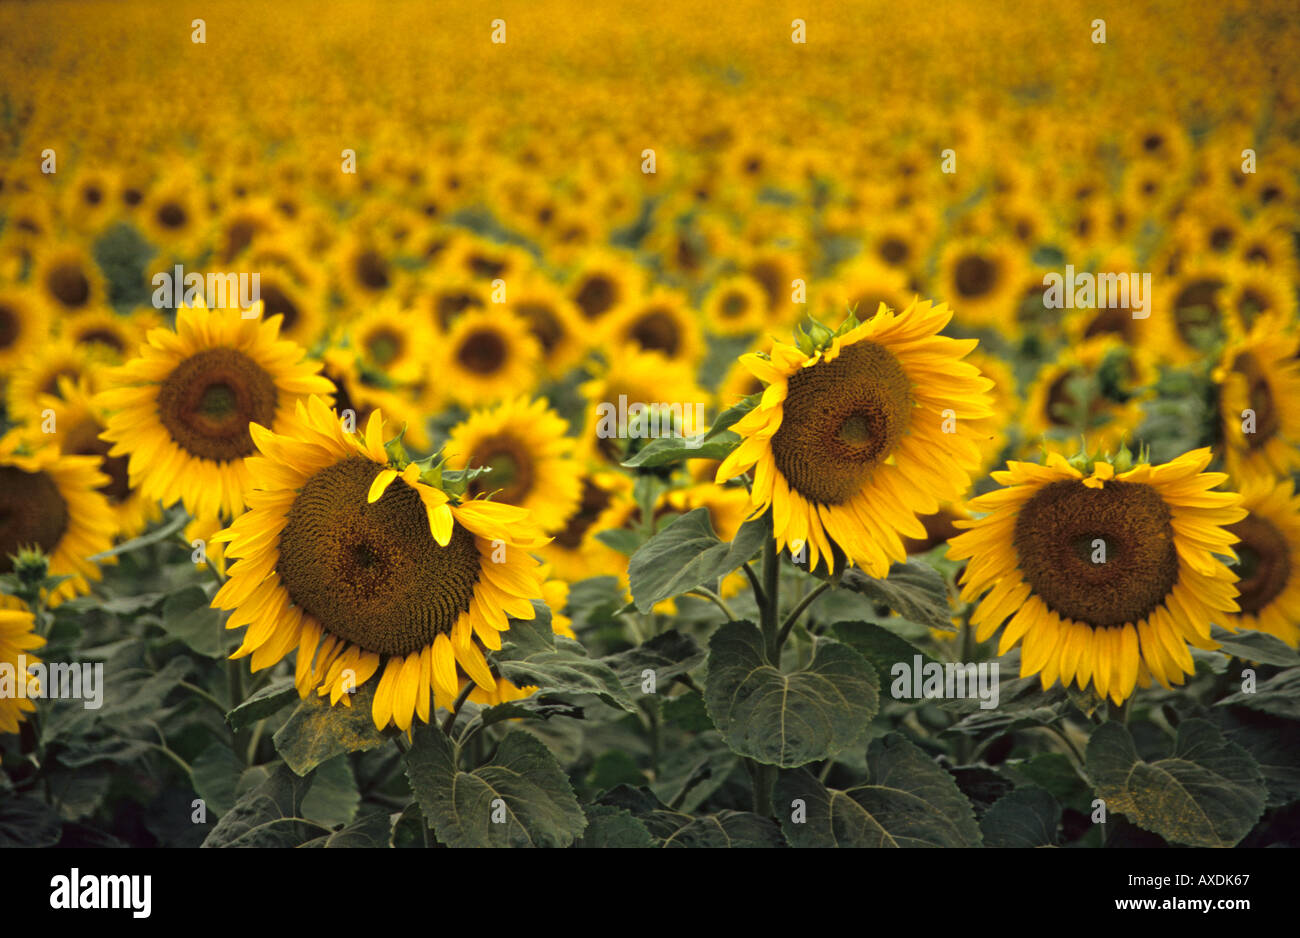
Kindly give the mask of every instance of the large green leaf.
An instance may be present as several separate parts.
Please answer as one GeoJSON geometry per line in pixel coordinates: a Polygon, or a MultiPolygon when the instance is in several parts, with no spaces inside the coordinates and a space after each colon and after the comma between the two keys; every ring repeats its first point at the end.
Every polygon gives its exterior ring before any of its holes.
{"type": "Polygon", "coordinates": [[[723,460],[740,443],[740,437],[732,431],[721,431],[710,439],[704,432],[688,436],[667,436],[653,440],[628,459],[622,462],[623,467],[647,469],[672,465],[692,459],[723,460]]]}
{"type": "Polygon", "coordinates": [[[274,680],[250,696],[242,703],[226,714],[226,721],[232,729],[238,731],[278,712],[291,702],[299,699],[292,677],[286,677],[274,680]]]}
{"type": "Polygon", "coordinates": [[[1258,684],[1253,692],[1239,692],[1219,700],[1217,706],[1241,705],[1250,709],[1294,720],[1300,720],[1300,667],[1293,667],[1280,672],[1268,680],[1258,684]]]}
{"type": "Polygon", "coordinates": [[[443,733],[425,726],[415,732],[412,748],[405,754],[407,773],[414,793],[439,842],[452,847],[566,847],[582,834],[587,822],[564,773],[544,745],[534,737],[521,731],[508,732],[490,761],[468,773],[457,768],[454,746],[443,733]]]}
{"type": "Polygon", "coordinates": [[[302,845],[306,847],[341,848],[383,848],[391,845],[390,814],[381,811],[368,813],[335,832],[315,839],[302,845]]]}
{"type": "Polygon", "coordinates": [[[276,749],[296,774],[305,775],[322,763],[342,753],[370,750],[384,744],[389,737],[375,728],[372,712],[374,691],[379,680],[377,676],[366,682],[351,696],[351,706],[345,706],[343,700],[331,707],[328,698],[313,693],[301,702],[273,737],[276,749]]]}
{"type": "Polygon", "coordinates": [[[631,559],[628,570],[630,588],[638,611],[647,612],[658,602],[687,592],[702,585],[711,584],[735,570],[754,556],[771,535],[768,514],[743,524],[732,543],[721,541],[712,529],[708,508],[697,508],[674,519],[641,547],[631,559]]]}
{"type": "Polygon", "coordinates": [[[27,796],[7,796],[0,799],[0,848],[11,847],[48,847],[58,842],[62,831],[62,822],[58,814],[38,798],[27,796]]]}
{"type": "Polygon", "coordinates": [[[828,629],[835,638],[858,651],[875,669],[878,675],[889,675],[895,663],[903,662],[912,667],[916,657],[920,656],[923,665],[935,662],[932,657],[896,633],[881,625],[863,621],[845,621],[836,623],[828,629]]]}
{"type": "Polygon", "coordinates": [[[542,693],[579,693],[596,695],[608,705],[635,712],[636,705],[613,670],[602,661],[590,658],[585,648],[579,643],[564,636],[554,634],[551,628],[549,614],[542,605],[535,620],[510,619],[510,630],[501,634],[503,648],[489,653],[490,659],[496,663],[502,675],[519,686],[536,686],[542,693]]]}
{"type": "Polygon", "coordinates": [[[203,847],[297,847],[316,836],[320,829],[306,822],[301,813],[302,804],[313,782],[311,778],[301,778],[281,764],[272,775],[256,788],[246,793],[220,820],[203,842],[203,847]]]}
{"type": "Polygon", "coordinates": [[[862,739],[878,708],[879,684],[875,671],[860,654],[845,644],[817,639],[809,666],[787,675],[766,661],[762,632],[749,622],[728,622],[711,637],[704,699],[711,718],[733,750],[763,763],[792,767],[832,756],[862,739]]]}
{"type": "Polygon", "coordinates": [[[167,596],[163,604],[161,622],[163,629],[171,636],[183,642],[194,651],[206,657],[223,657],[230,643],[229,637],[221,622],[221,612],[210,605],[210,596],[202,587],[189,586],[167,596]]]}
{"type": "Polygon", "coordinates": [[[772,848],[785,846],[778,826],[770,819],[748,812],[725,810],[715,815],[696,818],[666,838],[662,845],[666,848],[772,848]]]}
{"type": "Polygon", "coordinates": [[[858,592],[887,607],[905,619],[945,631],[954,631],[946,586],[942,576],[930,566],[919,560],[910,560],[894,564],[885,579],[872,578],[856,568],[844,569],[839,585],[858,592]]]}
{"type": "Polygon", "coordinates": [[[979,847],[982,838],[969,800],[962,794],[953,778],[915,745],[896,733],[874,740],[868,751],[869,783],[844,791],[829,789],[805,770],[781,771],[774,792],[775,809],[788,842],[794,847],[979,847]],[[805,812],[799,821],[796,810],[805,812]]]}
{"type": "Polygon", "coordinates": [[[1205,719],[1189,719],[1179,725],[1172,755],[1149,763],[1139,758],[1132,736],[1123,725],[1111,721],[1095,729],[1086,749],[1086,768],[1098,796],[1106,802],[1109,811],[1125,815],[1137,825],[1175,843],[1193,846],[1233,846],[1249,832],[1264,811],[1267,789],[1259,767],[1244,748],[1225,739],[1220,731],[1205,719]]]}
{"type": "Polygon", "coordinates": [[[1014,848],[1056,846],[1058,842],[1058,830],[1061,818],[1061,808],[1052,795],[1042,788],[1028,786],[1015,790],[994,803],[985,814],[980,823],[985,846],[1014,848]]]}
{"type": "Polygon", "coordinates": [[[312,775],[312,785],[302,803],[302,817],[329,828],[350,824],[355,819],[361,798],[351,764],[346,755],[339,755],[323,763],[315,769],[312,775]]]}
{"type": "Polygon", "coordinates": [[[646,848],[655,847],[656,843],[646,826],[626,809],[597,804],[583,806],[587,821],[587,826],[577,846],[586,848],[646,848]]]}
{"type": "Polygon", "coordinates": [[[635,647],[600,659],[616,672],[625,687],[637,688],[641,685],[643,672],[648,669],[654,671],[656,687],[665,687],[675,678],[692,670],[705,660],[705,652],[692,637],[674,629],[662,633],[635,647]]]}
{"type": "Polygon", "coordinates": [[[207,810],[217,816],[225,815],[237,802],[236,791],[240,776],[245,767],[243,761],[223,742],[213,742],[192,762],[192,777],[197,794],[205,803],[207,810]]]}
{"type": "Polygon", "coordinates": [[[1262,664],[1289,667],[1300,665],[1300,654],[1285,643],[1268,633],[1251,630],[1232,633],[1215,626],[1211,629],[1211,638],[1220,644],[1222,651],[1246,661],[1262,664]]]}

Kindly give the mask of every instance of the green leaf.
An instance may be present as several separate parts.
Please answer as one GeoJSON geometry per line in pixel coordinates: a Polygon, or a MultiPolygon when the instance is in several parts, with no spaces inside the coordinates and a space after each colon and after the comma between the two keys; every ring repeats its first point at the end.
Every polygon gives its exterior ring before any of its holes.
{"type": "Polygon", "coordinates": [[[311,841],[302,846],[309,847],[338,848],[382,848],[390,846],[391,829],[390,815],[384,812],[372,812],[355,820],[338,831],[311,841]]]}
{"type": "Polygon", "coordinates": [[[218,817],[224,815],[233,808],[237,800],[236,791],[240,777],[245,767],[242,760],[224,743],[212,742],[192,763],[192,776],[196,793],[205,803],[207,810],[218,817]]]}
{"type": "Polygon", "coordinates": [[[502,649],[488,653],[491,660],[497,664],[501,674],[518,686],[535,686],[543,693],[579,693],[596,695],[608,705],[635,712],[636,706],[613,670],[600,660],[590,658],[587,651],[579,642],[551,632],[549,612],[541,605],[537,618],[530,620],[510,619],[510,630],[501,634],[502,649]]]}
{"type": "Polygon", "coordinates": [[[620,808],[596,804],[583,807],[588,824],[577,846],[584,848],[649,848],[657,846],[654,839],[645,825],[628,811],[620,808]]]}
{"type": "Polygon", "coordinates": [[[372,712],[374,690],[378,682],[375,678],[364,683],[352,696],[351,707],[345,706],[342,700],[330,707],[328,698],[313,693],[301,702],[273,737],[276,750],[296,774],[305,775],[324,762],[342,753],[370,750],[385,743],[388,737],[375,728],[372,712]]]}
{"type": "Polygon", "coordinates": [[[645,540],[640,532],[619,528],[597,532],[595,536],[600,542],[629,557],[633,555],[645,540]]]}
{"type": "Polygon", "coordinates": [[[631,457],[620,464],[625,467],[647,469],[672,465],[692,459],[724,460],[740,442],[740,436],[730,431],[723,430],[711,437],[712,432],[695,434],[688,437],[674,436],[661,437],[650,442],[631,457]]]}
{"type": "Polygon", "coordinates": [[[178,507],[161,527],[145,534],[117,545],[111,549],[92,556],[86,559],[98,563],[108,558],[132,552],[165,540],[183,529],[189,521],[189,515],[178,507]]]}
{"type": "Polygon", "coordinates": [[[620,785],[599,796],[596,803],[627,810],[645,825],[655,839],[664,840],[692,821],[691,816],[668,808],[648,789],[620,785]]]}
{"type": "Polygon", "coordinates": [[[923,665],[933,663],[935,659],[896,633],[880,625],[863,621],[836,622],[829,630],[835,638],[859,652],[873,667],[879,675],[890,675],[894,665],[900,662],[906,663],[911,668],[916,657],[920,656],[923,665]]]}
{"type": "Polygon", "coordinates": [[[1086,813],[1092,797],[1091,788],[1079,776],[1070,758],[1063,753],[1050,752],[1038,754],[1018,764],[1007,764],[1006,771],[1029,786],[1039,787],[1049,792],[1061,805],[1086,813]]]}
{"type": "Polygon", "coordinates": [[[1214,713],[1216,720],[1226,737],[1246,749],[1259,766],[1268,788],[1267,807],[1279,807],[1300,800],[1300,725],[1292,721],[1244,710],[1221,710],[1214,713]]]}
{"type": "Polygon", "coordinates": [[[59,841],[62,830],[62,821],[54,811],[37,798],[26,796],[13,797],[7,796],[0,800],[0,848],[13,847],[48,847],[59,841]]]}
{"type": "Polygon", "coordinates": [[[795,847],[979,847],[982,837],[971,805],[950,774],[904,737],[893,733],[873,741],[868,751],[869,783],[843,791],[828,788],[804,770],[780,772],[774,794],[776,811],[787,840],[795,847]],[[806,815],[802,823],[796,820],[794,803],[801,800],[806,815]]]}
{"type": "Polygon", "coordinates": [[[710,715],[732,750],[763,763],[791,767],[830,757],[861,740],[878,708],[879,684],[874,668],[857,652],[847,645],[823,639],[816,640],[809,666],[787,675],[766,662],[763,635],[751,622],[737,622],[724,624],[711,638],[704,699],[710,715]]]}
{"type": "Polygon", "coordinates": [[[985,814],[980,824],[985,847],[1014,848],[1056,846],[1058,842],[1058,830],[1061,818],[1061,808],[1049,791],[1030,786],[1017,789],[995,802],[985,814]]]}
{"type": "Polygon", "coordinates": [[[630,588],[638,610],[649,612],[655,603],[717,580],[733,571],[753,557],[771,535],[769,514],[743,524],[731,544],[720,540],[712,529],[708,508],[698,508],[676,518],[643,545],[630,560],[628,571],[630,588]]]}
{"type": "Polygon", "coordinates": [[[319,830],[302,821],[301,805],[313,781],[298,776],[281,764],[266,781],[240,798],[234,807],[222,817],[203,842],[202,847],[297,847],[311,839],[319,830]]]}
{"type": "Polygon", "coordinates": [[[1086,768],[1098,796],[1106,802],[1108,811],[1123,814],[1134,823],[1172,842],[1192,846],[1233,846],[1249,832],[1264,811],[1267,790],[1258,766],[1242,746],[1226,741],[1221,732],[1205,719],[1188,719],[1179,725],[1172,755],[1151,763],[1140,760],[1128,729],[1113,721],[1096,728],[1086,748],[1086,768]]]}
{"type": "Polygon", "coordinates": [[[167,596],[163,604],[161,620],[162,627],[169,635],[180,640],[197,653],[212,658],[223,657],[229,645],[227,633],[221,622],[221,612],[210,605],[210,597],[204,589],[198,586],[190,586],[167,596]]]}
{"type": "Polygon", "coordinates": [[[740,757],[730,749],[720,733],[710,730],[692,737],[684,746],[670,746],[661,754],[657,774],[651,788],[655,795],[684,812],[694,812],[712,795],[720,789],[740,763],[740,757]]]}
{"type": "Polygon", "coordinates": [[[1250,709],[1294,720],[1300,720],[1300,667],[1283,670],[1263,683],[1258,684],[1254,692],[1237,692],[1217,702],[1217,706],[1241,705],[1250,709]]]}
{"type": "Polygon", "coordinates": [[[315,769],[312,775],[312,785],[302,803],[302,817],[326,827],[333,827],[350,824],[355,818],[361,799],[355,776],[347,756],[340,755],[323,763],[315,769]]]}
{"type": "Polygon", "coordinates": [[[292,678],[285,677],[273,680],[267,685],[249,697],[241,704],[226,714],[226,720],[231,729],[238,731],[278,712],[299,697],[292,678]]]}
{"type": "Polygon", "coordinates": [[[780,828],[770,819],[748,812],[725,810],[714,815],[694,819],[669,836],[662,845],[666,848],[772,848],[785,846],[782,840],[780,828]]]}
{"type": "Polygon", "coordinates": [[[420,726],[415,733],[412,747],[404,756],[412,789],[439,842],[451,847],[530,846],[566,847],[582,834],[587,821],[562,770],[545,746],[533,736],[517,731],[506,734],[491,761],[471,772],[459,771],[452,743],[438,730],[420,726]]]}
{"type": "Polygon", "coordinates": [[[105,701],[99,717],[102,721],[116,727],[126,726],[142,719],[156,717],[167,697],[193,668],[193,662],[187,656],[178,656],[168,661],[161,670],[143,679],[128,681],[106,681],[105,701]]]}
{"type": "Polygon", "coordinates": [[[617,674],[624,687],[640,689],[643,679],[643,672],[648,669],[654,671],[656,688],[665,687],[677,677],[688,673],[700,665],[705,659],[705,652],[692,637],[673,629],[655,636],[641,645],[600,659],[617,674]]]}
{"type": "Polygon", "coordinates": [[[705,440],[709,440],[727,430],[758,405],[762,396],[760,392],[745,397],[724,411],[716,418],[704,437],[705,440]]]}
{"type": "Polygon", "coordinates": [[[1278,638],[1261,631],[1246,630],[1236,633],[1229,632],[1217,626],[1211,626],[1211,638],[1220,644],[1223,652],[1249,662],[1291,668],[1300,664],[1300,654],[1278,638]]]}
{"type": "Polygon", "coordinates": [[[886,606],[905,619],[945,631],[956,631],[952,621],[946,584],[938,571],[918,560],[910,560],[904,563],[893,564],[886,579],[876,579],[853,567],[843,570],[840,585],[860,593],[886,606]]]}

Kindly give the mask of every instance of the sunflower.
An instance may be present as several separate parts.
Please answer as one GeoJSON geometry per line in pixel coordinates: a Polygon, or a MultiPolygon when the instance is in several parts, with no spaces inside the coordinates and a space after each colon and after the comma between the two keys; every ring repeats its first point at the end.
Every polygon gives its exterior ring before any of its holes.
{"type": "Polygon", "coordinates": [[[903,271],[886,265],[870,257],[858,259],[839,269],[830,283],[818,292],[814,308],[816,316],[842,316],[845,310],[851,309],[864,317],[873,315],[882,303],[888,308],[896,310],[904,309],[914,295],[908,288],[908,277],[903,271]]]}
{"type": "Polygon", "coordinates": [[[161,516],[157,504],[130,485],[127,457],[109,455],[110,444],[99,436],[107,428],[107,415],[103,408],[95,405],[92,395],[86,385],[63,378],[60,382],[60,394],[49,401],[54,417],[53,443],[66,455],[95,457],[98,461],[98,467],[109,479],[98,491],[106,498],[117,522],[117,533],[126,538],[134,537],[161,516]]]}
{"type": "Polygon", "coordinates": [[[52,591],[49,598],[51,606],[89,590],[88,580],[99,580],[101,571],[89,558],[110,549],[117,529],[115,517],[101,489],[111,481],[100,470],[98,457],[62,454],[57,447],[48,444],[46,437],[13,430],[0,441],[0,574],[13,571],[13,557],[20,547],[35,546],[49,557],[48,574],[69,576],[52,591]]]}
{"type": "Polygon", "coordinates": [[[438,382],[413,385],[394,384],[384,374],[363,368],[356,348],[333,347],[325,349],[323,374],[335,387],[335,407],[341,414],[352,413],[356,426],[363,426],[374,411],[381,410],[392,423],[405,426],[404,443],[411,449],[426,453],[432,443],[426,414],[440,410],[443,403],[438,382]]]}
{"type": "Polygon", "coordinates": [[[1225,297],[1226,327],[1229,337],[1238,338],[1249,333],[1259,317],[1268,316],[1283,328],[1289,328],[1295,323],[1297,307],[1295,289],[1291,280],[1279,272],[1261,265],[1248,265],[1230,286],[1225,297]]]}
{"type": "Polygon", "coordinates": [[[1295,334],[1277,330],[1273,319],[1266,317],[1259,320],[1249,334],[1228,345],[1213,376],[1220,389],[1219,404],[1225,463],[1233,477],[1284,474],[1300,467],[1300,362],[1296,359],[1300,340],[1295,334]]]}
{"type": "Polygon", "coordinates": [[[580,467],[573,455],[575,440],[567,435],[568,423],[552,410],[544,397],[530,402],[526,396],[505,401],[490,410],[477,411],[451,429],[444,451],[452,470],[483,467],[493,470],[470,481],[470,496],[490,495],[495,501],[527,509],[537,525],[550,534],[562,528],[578,506],[582,488],[580,467]]]}
{"type": "Polygon", "coordinates": [[[248,461],[255,486],[248,511],[215,537],[227,543],[231,575],[213,599],[213,606],[234,611],[226,627],[249,626],[233,658],[250,655],[253,670],[269,667],[297,648],[295,682],[301,697],[315,689],[334,704],[378,673],[372,713],[375,727],[409,729],[415,716],[428,723],[432,707],[450,708],[461,687],[458,666],[483,692],[495,692],[497,684],[482,649],[499,649],[509,617],[534,619],[532,600],[543,595],[539,564],[528,552],[547,541],[523,509],[478,499],[452,501],[445,492],[422,481],[418,463],[391,468],[379,412],[370,416],[364,435],[345,433],[338,416],[313,395],[276,434],[255,422],[250,429],[261,456],[248,461]]]}
{"type": "Polygon", "coordinates": [[[671,290],[655,290],[644,298],[623,307],[621,311],[609,314],[604,320],[604,345],[629,346],[647,352],[659,353],[669,360],[695,366],[703,354],[703,339],[699,323],[684,297],[671,290]]]}
{"type": "Polygon", "coordinates": [[[1146,333],[1147,348],[1165,361],[1180,365],[1192,363],[1204,357],[1206,351],[1225,335],[1225,300],[1240,268],[1234,261],[1203,255],[1184,260],[1177,275],[1155,292],[1150,323],[1156,327],[1146,333]]]}
{"type": "Polygon", "coordinates": [[[350,307],[357,310],[363,309],[393,288],[399,272],[372,237],[354,233],[345,237],[335,246],[330,268],[338,272],[340,279],[337,285],[346,298],[350,307]]]}
{"type": "Polygon", "coordinates": [[[279,336],[290,339],[308,349],[312,348],[325,329],[325,316],[326,298],[316,282],[310,278],[303,280],[296,277],[290,268],[267,261],[258,268],[258,295],[263,304],[262,316],[266,319],[277,315],[281,317],[279,336]]]}
{"type": "Polygon", "coordinates": [[[134,354],[150,329],[162,325],[161,319],[151,307],[142,307],[130,316],[121,316],[104,309],[89,310],[75,314],[64,320],[60,334],[76,345],[98,348],[100,354],[95,357],[117,363],[134,354]]]}
{"type": "Polygon", "coordinates": [[[20,289],[8,288],[0,291],[0,367],[6,375],[15,367],[27,361],[28,355],[40,345],[49,332],[49,324],[40,314],[38,301],[30,292],[20,289]]]}
{"type": "Polygon", "coordinates": [[[65,244],[40,252],[36,258],[32,280],[55,315],[60,316],[94,308],[102,304],[106,293],[104,278],[87,250],[78,246],[65,244]]]}
{"type": "Polygon", "coordinates": [[[621,255],[599,250],[584,257],[567,288],[568,295],[586,321],[597,321],[617,311],[641,294],[644,283],[644,273],[633,261],[621,255]]]}
{"type": "Polygon", "coordinates": [[[369,310],[343,328],[364,367],[382,373],[394,382],[401,384],[413,384],[424,374],[434,343],[432,328],[426,319],[402,308],[393,301],[386,301],[369,310]]]}
{"type": "Polygon", "coordinates": [[[553,541],[538,551],[539,556],[552,567],[559,578],[571,582],[602,575],[617,576],[625,572],[628,558],[595,537],[595,533],[620,527],[636,506],[632,480],[621,473],[599,470],[582,475],[580,498],[578,505],[555,535],[553,541]]]}
{"type": "Polygon", "coordinates": [[[1013,316],[1022,279],[1020,275],[1025,263],[1020,247],[1013,242],[978,239],[962,239],[951,242],[944,250],[940,258],[939,291],[958,311],[958,323],[969,328],[1004,327],[1013,316]]]}
{"type": "Polygon", "coordinates": [[[742,274],[722,278],[709,290],[702,303],[702,313],[712,332],[719,335],[743,335],[761,332],[768,322],[767,297],[761,285],[751,277],[742,274]]]}
{"type": "MultiPolygon", "coordinates": [[[[24,667],[20,667],[20,656],[25,658],[25,665],[40,664],[40,659],[29,652],[45,644],[45,639],[37,634],[35,618],[31,612],[25,609],[0,609],[0,665],[6,665],[13,669],[16,680],[27,680],[27,675],[24,667]]],[[[20,696],[16,694],[0,694],[0,733],[17,733],[24,713],[35,712],[35,702],[27,695],[20,696]]]]}
{"type": "Polygon", "coordinates": [[[111,197],[115,183],[113,175],[99,168],[84,168],[79,170],[64,197],[64,217],[75,230],[86,233],[92,233],[103,227],[115,210],[111,197]]]}
{"type": "Polygon", "coordinates": [[[744,439],[717,470],[718,483],[753,469],[752,503],[757,513],[771,507],[777,547],[808,548],[811,567],[824,557],[829,571],[835,569],[832,543],[872,576],[884,576],[892,562],[906,559],[899,535],[922,537],[925,531],[915,515],[937,512],[939,502],[961,499],[980,460],[979,432],[972,423],[991,416],[988,379],[962,358],[976,346],[976,340],[956,340],[938,334],[953,317],[947,306],[916,301],[899,314],[882,307],[872,318],[860,324],[850,315],[837,334],[799,348],[775,342],[769,356],[749,354],[742,359],[768,385],[759,404],[731,428],[744,439]]]}
{"type": "Polygon", "coordinates": [[[508,311],[498,309],[467,312],[454,322],[440,349],[443,359],[438,375],[449,397],[459,403],[470,406],[497,402],[533,384],[540,359],[540,348],[524,322],[508,311]]]}
{"type": "Polygon", "coordinates": [[[1231,556],[1237,537],[1228,527],[1247,516],[1237,493],[1210,491],[1228,478],[1222,473],[1205,473],[1213,453],[1205,447],[1158,466],[1142,464],[1127,468],[1132,458],[1081,460],[1050,453],[1045,465],[1013,461],[992,477],[1005,487],[970,500],[968,508],[984,517],[955,524],[966,530],[951,541],[948,559],[969,561],[962,576],[962,600],[980,603],[970,618],[978,641],[988,640],[1010,615],[999,644],[999,655],[1022,643],[1021,677],[1040,673],[1043,687],[1073,682],[1119,704],[1153,677],[1163,686],[1182,683],[1195,669],[1186,644],[1211,650],[1210,623],[1239,608],[1235,599],[1237,576],[1217,555],[1231,556]]]}
{"type": "Polygon", "coordinates": [[[511,282],[505,308],[527,323],[530,332],[540,347],[543,365],[552,377],[561,377],[584,359],[592,340],[576,307],[556,285],[539,276],[522,277],[519,283],[511,282]]]}
{"type": "Polygon", "coordinates": [[[196,252],[205,233],[206,215],[199,184],[188,169],[177,170],[150,188],[146,201],[140,216],[147,239],[167,252],[187,257],[196,252]]]}
{"type": "Polygon", "coordinates": [[[59,397],[61,381],[66,380],[98,390],[102,380],[104,360],[101,349],[76,346],[66,340],[57,339],[48,342],[31,353],[23,363],[10,372],[6,395],[6,402],[9,418],[16,421],[39,421],[43,412],[48,405],[47,397],[59,397]]]}
{"type": "Polygon", "coordinates": [[[302,394],[331,394],[334,385],[318,374],[319,364],[305,360],[301,347],[278,337],[278,319],[243,318],[239,309],[207,309],[201,304],[177,310],[176,330],[152,329],[140,356],[109,372],[108,387],[96,399],[96,404],[113,412],[103,437],[114,444],[109,456],[129,455],[129,484],[167,507],[181,500],[192,516],[238,515],[251,481],[244,459],[255,451],[248,427],[251,421],[276,426],[292,415],[295,402],[302,394]]]}

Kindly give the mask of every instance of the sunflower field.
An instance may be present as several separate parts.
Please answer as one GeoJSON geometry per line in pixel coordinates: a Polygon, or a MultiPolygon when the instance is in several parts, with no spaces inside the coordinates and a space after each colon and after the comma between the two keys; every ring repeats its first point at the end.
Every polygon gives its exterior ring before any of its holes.
{"type": "Polygon", "coordinates": [[[562,0],[426,3],[65,2],[0,4],[0,846],[327,847],[1300,847],[1300,19],[1292,2],[880,2],[580,4],[562,0]]]}

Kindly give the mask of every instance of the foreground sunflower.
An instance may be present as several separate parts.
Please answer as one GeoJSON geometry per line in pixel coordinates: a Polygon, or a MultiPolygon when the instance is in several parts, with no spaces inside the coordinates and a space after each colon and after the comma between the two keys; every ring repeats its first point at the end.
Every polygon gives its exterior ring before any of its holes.
{"type": "MultiPolygon", "coordinates": [[[[19,656],[25,656],[25,666],[40,663],[40,659],[30,654],[31,649],[38,648],[46,641],[35,632],[35,617],[25,609],[0,609],[0,665],[7,665],[13,669],[16,680],[27,680],[24,668],[19,667],[19,656]]],[[[24,714],[35,710],[35,702],[28,697],[12,694],[0,694],[0,733],[17,733],[24,714]]]]}
{"type": "Polygon", "coordinates": [[[243,318],[239,309],[207,309],[202,304],[177,310],[176,329],[151,329],[138,357],[109,373],[109,388],[96,397],[96,405],[113,411],[102,438],[114,443],[109,456],[129,455],[130,485],[167,508],[181,500],[191,514],[203,517],[239,514],[251,482],[244,458],[256,452],[249,430],[250,422],[278,428],[293,416],[295,404],[303,395],[332,393],[335,389],[296,343],[278,338],[279,318],[243,318]]]}
{"type": "Polygon", "coordinates": [[[1230,629],[1245,628],[1266,632],[1294,647],[1300,646],[1300,501],[1290,480],[1279,481],[1260,476],[1241,483],[1242,507],[1250,513],[1227,529],[1240,539],[1234,550],[1240,561],[1237,568],[1240,614],[1224,615],[1221,624],[1230,629]]]}
{"type": "Polygon", "coordinates": [[[539,564],[527,552],[547,542],[524,509],[476,499],[454,501],[446,492],[421,480],[421,464],[390,465],[380,413],[372,414],[362,435],[345,432],[339,417],[314,395],[277,434],[256,423],[250,429],[261,456],[248,460],[256,491],[250,492],[248,511],[215,537],[236,561],[212,605],[234,611],[226,627],[249,626],[235,658],[251,655],[253,671],[269,667],[297,648],[296,687],[303,698],[314,688],[334,704],[379,672],[372,713],[376,727],[410,728],[414,716],[428,723],[431,706],[450,708],[462,685],[457,666],[487,695],[498,686],[481,649],[500,649],[500,634],[509,628],[508,616],[530,619],[536,614],[530,600],[544,596],[539,564]]]}
{"type": "Polygon", "coordinates": [[[963,359],[978,343],[938,335],[952,317],[951,309],[925,301],[912,303],[900,314],[881,306],[875,316],[861,324],[851,315],[833,337],[827,329],[820,343],[803,336],[800,347],[775,343],[770,355],[748,354],[741,359],[767,386],[758,405],[731,428],[744,438],[717,470],[719,483],[753,469],[752,504],[757,514],[771,506],[777,549],[807,547],[811,567],[823,556],[830,571],[834,569],[833,541],[849,560],[874,576],[885,576],[891,564],[906,557],[900,536],[923,538],[926,532],[916,515],[937,512],[940,502],[961,499],[980,460],[978,420],[992,416],[987,392],[993,383],[963,359]]]}
{"type": "Polygon", "coordinates": [[[100,471],[100,458],[94,455],[64,455],[42,435],[27,436],[15,429],[0,441],[0,574],[13,572],[13,557],[22,547],[37,547],[49,557],[48,574],[69,576],[50,593],[49,602],[51,606],[89,590],[88,580],[100,579],[99,567],[89,558],[110,549],[119,524],[102,490],[112,480],[100,471]]]}
{"type": "Polygon", "coordinates": [[[1124,450],[1116,460],[1067,460],[1060,454],[1049,454],[1045,465],[1013,461],[992,477],[1006,487],[972,499],[967,507],[985,517],[955,524],[965,532],[950,540],[949,559],[969,561],[962,578],[962,599],[972,603],[985,594],[971,617],[978,641],[985,641],[1010,617],[1000,639],[999,655],[1022,644],[1021,677],[1040,673],[1043,687],[1074,682],[1120,704],[1153,677],[1165,687],[1180,683],[1195,670],[1187,645],[1211,649],[1210,624],[1237,610],[1235,575],[1217,555],[1231,556],[1237,537],[1228,527],[1246,516],[1237,493],[1210,491],[1227,479],[1226,474],[1203,472],[1213,455],[1206,447],[1156,467],[1145,463],[1127,468],[1132,459],[1124,450]]]}

